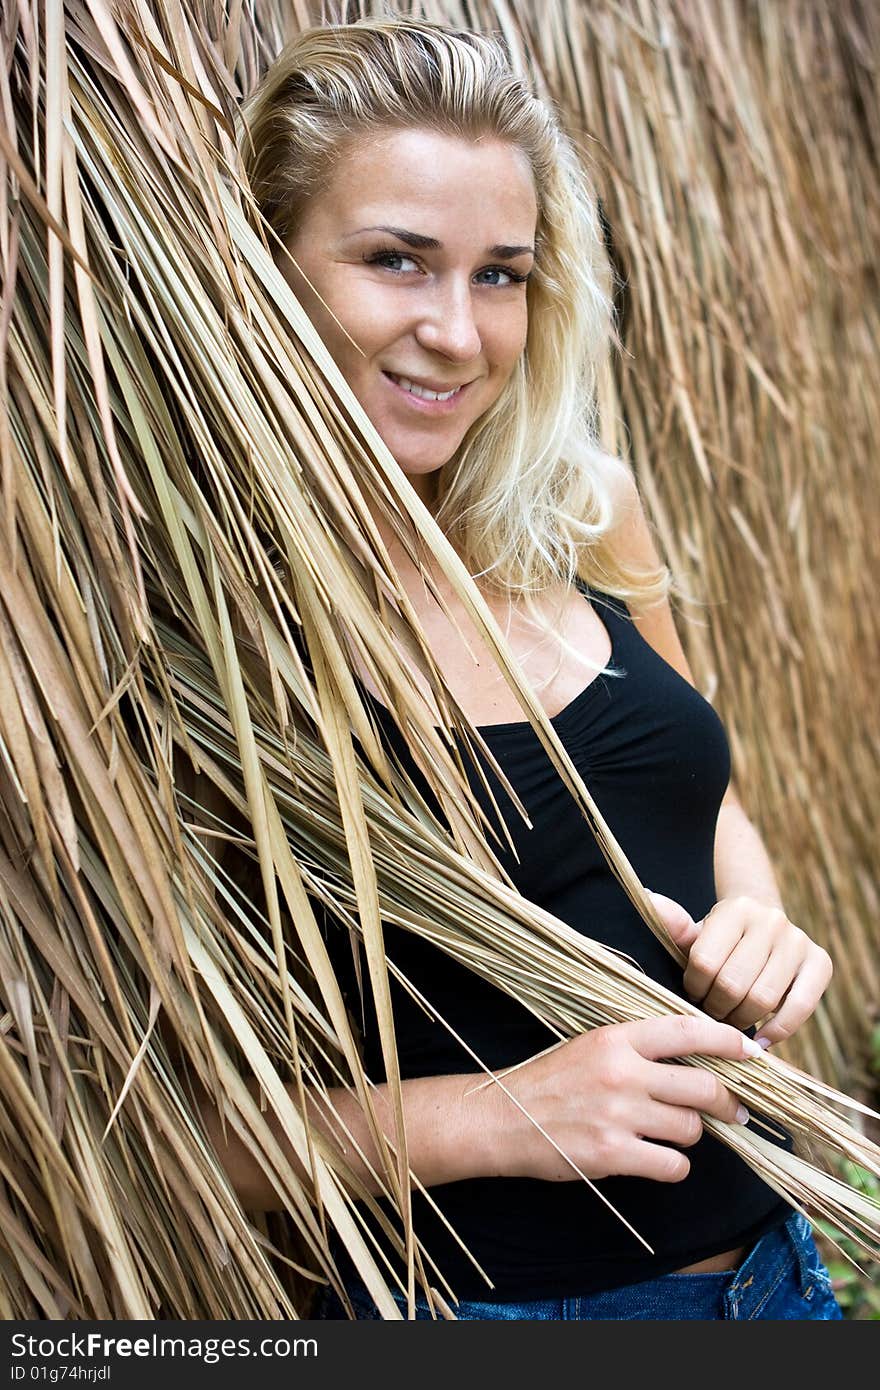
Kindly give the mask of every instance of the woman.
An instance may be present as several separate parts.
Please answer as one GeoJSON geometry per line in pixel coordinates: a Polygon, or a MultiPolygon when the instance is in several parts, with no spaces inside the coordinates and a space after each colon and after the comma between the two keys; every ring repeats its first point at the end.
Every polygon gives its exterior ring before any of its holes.
{"type": "MultiPolygon", "coordinates": [[[[497,1069],[527,1060],[505,1079],[518,1105],[482,1079],[468,1051],[399,988],[393,993],[411,1167],[495,1286],[489,1285],[424,1199],[414,1194],[415,1229],[457,1297],[458,1318],[840,1318],[808,1224],[720,1142],[702,1133],[701,1112],[732,1123],[756,1123],[709,1072],[668,1062],[695,1053],[736,1059],[757,1050],[747,1033],[761,1020],[763,1045],[788,1036],[811,1015],[831,976],[830,958],[785,917],[768,857],[729,785],[729,748],[720,721],[695,687],[669,609],[670,576],[659,560],[629,470],[598,448],[588,407],[598,360],[611,331],[606,259],[594,196],[552,114],[511,72],[495,40],[426,23],[384,20],[311,30],[289,45],[247,103],[245,156],[256,199],[279,238],[281,266],[394,459],[464,559],[611,827],[689,958],[683,974],[636,914],[447,582],[434,575],[456,622],[448,621],[381,517],[376,519],[453,694],[490,745],[532,816],[531,830],[512,812],[507,820],[519,855],[503,861],[520,890],[564,920],[634,957],[655,979],[701,1003],[705,1016],[601,1027],[547,1051],[555,1037],[520,1005],[410,934],[388,926],[388,954],[486,1064],[497,1069]],[[597,1185],[584,1184],[560,1149],[597,1185]]],[[[246,1207],[274,1201],[252,1158],[233,1146],[221,1153],[246,1207]]],[[[376,1158],[357,1100],[341,1087],[333,1100],[367,1157],[376,1158]]],[[[379,1314],[341,1250],[336,1253],[355,1317],[379,1314]]],[[[368,1075],[383,1080],[375,1017],[365,1000],[364,1045],[368,1075]]],[[[364,669],[357,670],[390,742],[403,759],[408,753],[364,669]]],[[[349,1316],[333,1290],[324,1290],[315,1316],[349,1316]]],[[[330,934],[343,979],[347,946],[330,934]]],[[[421,1296],[416,1316],[435,1316],[421,1296]]],[[[366,1163],[357,1170],[375,1193],[366,1163]]]]}

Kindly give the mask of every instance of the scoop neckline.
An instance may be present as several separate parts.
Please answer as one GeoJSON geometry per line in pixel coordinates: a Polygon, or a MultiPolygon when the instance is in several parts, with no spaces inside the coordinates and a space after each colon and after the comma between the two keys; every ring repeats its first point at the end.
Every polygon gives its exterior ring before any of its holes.
{"type": "MultiPolygon", "coordinates": [[[[592,596],[609,597],[582,582],[576,582],[576,586],[589,603],[604,629],[609,640],[610,652],[604,668],[596,673],[583,689],[579,692],[557,713],[547,718],[551,725],[566,721],[578,711],[598,689],[606,668],[614,663],[617,645],[614,631],[597,611],[592,596]]],[[[522,730],[535,731],[529,720],[498,722],[472,726],[474,730],[482,736],[516,732],[522,730]]],[[[355,676],[356,681],[376,709],[389,719],[393,719],[390,708],[369,691],[359,677],[355,676]]],[[[434,731],[440,731],[444,726],[433,724],[434,731]]],[[[453,729],[453,734],[457,736],[458,731],[453,729]]]]}

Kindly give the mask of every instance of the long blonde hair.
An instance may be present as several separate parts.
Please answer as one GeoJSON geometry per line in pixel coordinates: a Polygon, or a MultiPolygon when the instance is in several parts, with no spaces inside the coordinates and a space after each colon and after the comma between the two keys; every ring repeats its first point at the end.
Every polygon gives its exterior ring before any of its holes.
{"type": "Polygon", "coordinates": [[[596,194],[577,153],[552,111],[511,68],[501,38],[401,16],[310,28],[288,43],[240,108],[239,148],[257,206],[283,244],[293,237],[303,205],[319,190],[347,142],[383,129],[426,128],[465,138],[490,135],[520,147],[531,161],[538,201],[535,266],[527,287],[528,325],[526,348],[498,400],[468,431],[454,457],[440,471],[434,516],[475,580],[521,604],[540,629],[551,631],[535,607],[535,595],[562,586],[559,614],[576,578],[643,608],[666,596],[673,582],[666,565],[647,571],[630,567],[609,545],[629,465],[600,446],[596,426],[596,391],[599,366],[610,345],[619,346],[613,319],[614,273],[606,249],[596,194]]]}

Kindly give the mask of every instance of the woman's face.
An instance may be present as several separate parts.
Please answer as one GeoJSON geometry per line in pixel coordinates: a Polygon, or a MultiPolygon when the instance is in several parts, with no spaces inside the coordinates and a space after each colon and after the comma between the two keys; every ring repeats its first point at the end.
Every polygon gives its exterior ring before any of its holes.
{"type": "Polygon", "coordinates": [[[382,132],[354,143],[334,169],[325,187],[308,202],[289,249],[332,315],[288,262],[283,270],[358,399],[393,456],[426,502],[432,499],[439,469],[454,455],[469,427],[495,403],[524,349],[527,329],[526,277],[531,270],[538,209],[529,158],[515,145],[492,138],[469,141],[425,129],[382,132]],[[447,399],[433,399],[422,392],[453,394],[447,399]]]}

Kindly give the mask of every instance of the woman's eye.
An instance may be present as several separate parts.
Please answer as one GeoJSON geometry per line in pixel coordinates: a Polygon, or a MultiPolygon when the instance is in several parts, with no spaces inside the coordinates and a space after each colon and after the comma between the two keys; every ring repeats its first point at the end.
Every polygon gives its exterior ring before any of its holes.
{"type": "MultiPolygon", "coordinates": [[[[362,258],[367,265],[376,265],[389,270],[392,274],[403,275],[419,270],[419,264],[411,257],[401,252],[391,249],[377,251],[362,258]]],[[[490,266],[476,273],[479,282],[490,287],[505,288],[512,284],[525,282],[529,277],[500,266],[490,266]]]]}
{"type": "Polygon", "coordinates": [[[490,267],[479,273],[482,275],[498,277],[504,277],[501,279],[496,278],[485,282],[492,286],[503,287],[510,284],[523,282],[529,277],[498,266],[490,267]]]}
{"type": "Polygon", "coordinates": [[[390,270],[394,273],[406,273],[406,269],[417,266],[413,259],[401,253],[393,251],[382,251],[364,258],[367,264],[374,265],[380,265],[390,270]],[[402,262],[408,262],[410,267],[403,267],[402,262]]]}

